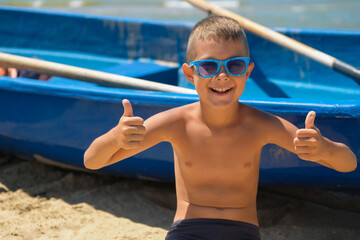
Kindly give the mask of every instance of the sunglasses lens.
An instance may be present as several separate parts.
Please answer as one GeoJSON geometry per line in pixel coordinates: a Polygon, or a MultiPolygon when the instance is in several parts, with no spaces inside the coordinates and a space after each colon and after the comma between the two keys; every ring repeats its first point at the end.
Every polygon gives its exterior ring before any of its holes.
{"type": "Polygon", "coordinates": [[[199,70],[200,75],[205,76],[210,76],[216,74],[216,73],[218,66],[216,62],[208,61],[203,61],[205,62],[201,62],[198,67],[199,67],[198,72],[199,70]]]}
{"type": "Polygon", "coordinates": [[[228,62],[227,65],[228,71],[232,74],[236,75],[243,74],[246,70],[246,62],[244,60],[240,59],[236,59],[228,62]]]}

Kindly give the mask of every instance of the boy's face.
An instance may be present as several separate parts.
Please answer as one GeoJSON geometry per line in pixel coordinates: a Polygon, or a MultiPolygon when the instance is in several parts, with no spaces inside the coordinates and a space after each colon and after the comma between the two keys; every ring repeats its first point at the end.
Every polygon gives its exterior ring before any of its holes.
{"type": "MultiPolygon", "coordinates": [[[[187,64],[182,65],[186,77],[195,87],[199,95],[200,100],[202,103],[209,104],[215,107],[226,107],[238,102],[239,97],[241,96],[244,90],[247,78],[248,78],[254,66],[254,63],[249,63],[246,73],[240,76],[235,76],[231,75],[225,70],[224,66],[221,66],[220,70],[214,77],[206,78],[199,76],[195,66],[191,67],[187,64]]],[[[197,41],[193,43],[193,49],[195,52],[195,57],[194,61],[209,59],[219,60],[221,61],[236,57],[247,57],[241,41],[235,41],[231,40],[218,42],[210,39],[211,40],[197,41]]]]}

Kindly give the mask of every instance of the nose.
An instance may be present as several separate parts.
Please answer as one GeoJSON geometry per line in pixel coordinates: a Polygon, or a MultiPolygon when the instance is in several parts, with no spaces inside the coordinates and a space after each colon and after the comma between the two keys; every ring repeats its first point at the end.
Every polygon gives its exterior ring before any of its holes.
{"type": "Polygon", "coordinates": [[[226,80],[228,79],[228,75],[226,69],[225,71],[225,66],[222,65],[217,75],[216,74],[216,79],[220,81],[221,80],[226,80]]]}

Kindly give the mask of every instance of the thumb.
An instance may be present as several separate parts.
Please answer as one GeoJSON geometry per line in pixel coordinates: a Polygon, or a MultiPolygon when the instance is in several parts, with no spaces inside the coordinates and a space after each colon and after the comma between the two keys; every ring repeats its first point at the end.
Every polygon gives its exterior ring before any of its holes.
{"type": "Polygon", "coordinates": [[[305,122],[305,128],[308,129],[316,129],[314,122],[315,121],[316,113],[314,111],[310,111],[307,115],[305,122]]]}
{"type": "Polygon", "coordinates": [[[122,102],[124,108],[124,112],[123,116],[126,117],[133,117],[133,111],[132,106],[129,100],[125,99],[122,102]]]}

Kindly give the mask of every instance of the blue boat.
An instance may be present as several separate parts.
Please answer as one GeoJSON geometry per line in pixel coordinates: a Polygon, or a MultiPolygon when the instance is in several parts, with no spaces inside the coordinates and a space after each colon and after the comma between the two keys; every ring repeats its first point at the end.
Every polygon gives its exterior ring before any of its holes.
{"type": "MultiPolygon", "coordinates": [[[[185,60],[185,52],[188,36],[194,24],[190,23],[156,21],[64,13],[54,11],[7,7],[0,7],[0,52],[39,58],[50,61],[188,88],[193,88],[183,76],[180,66],[185,60]]],[[[92,141],[116,125],[123,112],[122,101],[125,97],[132,102],[135,114],[145,119],[161,111],[198,101],[197,95],[161,92],[111,87],[53,76],[49,81],[18,78],[0,77],[0,150],[6,152],[56,165],[84,170],[83,154],[92,141]]],[[[317,113],[316,124],[325,137],[347,144],[360,160],[360,87],[354,80],[316,62],[248,32],[248,39],[255,68],[239,101],[287,119],[299,127],[303,127],[306,114],[313,109],[317,113]]],[[[317,164],[301,160],[295,155],[274,145],[266,145],[262,151],[259,186],[309,186],[336,189],[360,189],[360,169],[350,173],[340,173],[317,164]]],[[[134,178],[164,181],[174,181],[174,172],[172,148],[168,143],[162,143],[133,157],[95,172],[134,178]]],[[[355,66],[360,67],[360,31],[340,31],[273,28],[277,31],[355,66]]]]}

